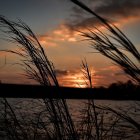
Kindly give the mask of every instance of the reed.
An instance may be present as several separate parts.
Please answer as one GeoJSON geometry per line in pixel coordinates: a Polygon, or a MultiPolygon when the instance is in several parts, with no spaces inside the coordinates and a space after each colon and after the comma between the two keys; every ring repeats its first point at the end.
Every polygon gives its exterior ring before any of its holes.
{"type": "MultiPolygon", "coordinates": [[[[88,122],[86,123],[81,123],[86,125],[84,126],[82,126],[82,130],[85,131],[86,134],[84,135],[83,139],[90,140],[88,139],[93,139],[93,138],[98,140],[100,139],[99,132],[99,127],[98,120],[97,111],[96,111],[94,99],[89,99],[87,105],[86,110],[85,108],[84,120],[83,118],[82,122],[88,122]],[[93,136],[93,128],[95,125],[96,136],[93,136]]],[[[88,84],[90,88],[93,88],[92,76],[92,72],[89,67],[87,63],[86,59],[82,61],[82,71],[85,78],[85,82],[86,80],[88,81],[87,86],[88,84]]]]}
{"type": "MultiPolygon", "coordinates": [[[[86,140],[111,140],[118,139],[116,140],[126,139],[131,136],[124,130],[128,125],[122,125],[122,120],[124,120],[128,123],[135,127],[139,132],[140,128],[139,123],[134,120],[133,118],[128,116],[128,115],[108,107],[102,107],[96,105],[94,99],[88,100],[85,104],[84,112],[82,112],[82,117],[78,129],[71,117],[67,103],[65,99],[42,99],[42,103],[45,107],[45,109],[37,114],[34,120],[24,120],[23,117],[19,118],[16,113],[11,104],[6,100],[8,99],[3,99],[2,102],[4,108],[1,117],[3,122],[5,126],[3,129],[9,139],[15,140],[32,139],[44,139],[73,140],[77,140],[81,139],[86,140]],[[43,119],[42,116],[45,117],[46,123],[43,119]],[[42,132],[45,137],[41,137],[42,132]]],[[[48,58],[43,48],[40,44],[36,36],[32,31],[26,24],[21,21],[15,22],[9,20],[3,16],[0,16],[0,27],[5,34],[9,35],[9,40],[20,45],[19,50],[15,51],[9,50],[1,50],[19,55],[22,59],[20,64],[23,68],[25,70],[25,74],[28,78],[36,80],[40,84],[44,86],[50,86],[55,85],[59,90],[59,83],[56,76],[55,72],[55,68],[52,62],[48,58]]],[[[93,47],[100,53],[114,61],[118,65],[132,78],[139,84],[140,80],[139,67],[124,53],[124,49],[125,50],[132,54],[139,62],[140,60],[140,55],[136,48],[130,41],[115,25],[111,24],[105,19],[101,17],[95,13],[81,2],[77,0],[70,0],[97,18],[111,34],[110,36],[104,33],[95,27],[94,30],[89,29],[88,32],[81,32],[82,36],[91,42],[93,47]],[[117,44],[113,43],[112,40],[113,39],[117,44]]],[[[87,81],[90,88],[93,88],[92,81],[92,74],[85,59],[82,63],[83,73],[87,81]]]]}
{"type": "Polygon", "coordinates": [[[87,29],[87,33],[85,30],[85,32],[79,31],[83,37],[91,43],[91,46],[101,54],[110,59],[116,64],[137,83],[140,84],[140,72],[139,66],[140,58],[140,54],[136,48],[133,44],[122,31],[113,24],[108,21],[107,19],[103,18],[89,8],[83,3],[78,0],[70,0],[74,3],[90,14],[98,19],[102,27],[103,26],[106,30],[106,32],[101,31],[98,27],[94,27],[94,25],[92,29],[87,29]],[[137,61],[138,62],[138,66],[135,62],[134,59],[130,59],[128,55],[129,52],[137,61]]]}
{"type": "MultiPolygon", "coordinates": [[[[126,111],[124,113],[124,110],[115,108],[115,109],[110,108],[112,107],[97,105],[95,102],[94,98],[86,101],[85,100],[85,105],[81,112],[81,117],[78,129],[78,131],[80,139],[85,140],[109,140],[119,139],[122,140],[127,139],[130,137],[134,137],[130,134],[132,133],[126,133],[129,131],[131,132],[131,130],[135,131],[135,133],[139,133],[139,123],[132,118],[134,117],[130,117],[126,111]],[[125,127],[126,131],[123,130],[125,127]],[[135,127],[133,130],[133,126],[135,127]],[[130,130],[127,129],[129,128],[130,130]]],[[[86,59],[85,58],[82,62],[82,71],[85,78],[86,86],[87,84],[89,88],[92,88],[93,86],[92,78],[92,72],[87,63],[86,59]]],[[[130,110],[132,109],[131,107],[130,110]]]]}
{"type": "MultiPolygon", "coordinates": [[[[85,38],[85,40],[89,41],[92,47],[96,50],[101,54],[110,59],[116,64],[138,84],[140,84],[140,75],[139,70],[140,72],[139,66],[140,58],[140,54],[136,48],[133,44],[127,37],[124,33],[113,24],[107,20],[108,19],[103,18],[89,8],[83,3],[78,0],[71,0],[72,2],[99,20],[100,24],[104,27],[106,32],[101,31],[100,28],[93,26],[93,28],[91,29],[87,28],[87,31],[81,32],[83,31],[78,31],[82,34],[80,35],[85,38]],[[130,54],[137,60],[138,64],[135,63],[134,59],[130,59],[128,55],[129,54],[130,54]]],[[[85,108],[85,112],[89,115],[86,116],[86,121],[85,121],[88,127],[87,126],[86,132],[90,138],[88,137],[84,138],[86,139],[93,139],[93,138],[98,140],[101,139],[117,139],[114,137],[119,137],[119,135],[115,135],[116,131],[115,129],[116,125],[118,128],[119,120],[125,120],[127,123],[132,125],[137,128],[138,132],[139,130],[139,123],[137,122],[127,114],[120,112],[109,107],[105,107],[101,108],[95,105],[94,100],[90,100],[89,102],[88,100],[88,106],[86,110],[85,108]],[[107,126],[102,122],[104,121],[103,117],[108,115],[106,115],[102,112],[100,118],[97,112],[98,109],[102,111],[105,109],[110,112],[111,112],[112,116],[114,113],[115,115],[116,120],[112,121],[109,125],[109,129],[107,130],[103,129],[103,127],[107,126]],[[94,136],[94,132],[92,131],[93,127],[93,125],[95,125],[95,129],[94,130],[96,133],[96,137],[94,136]],[[90,116],[94,116],[95,117],[91,117],[92,119],[90,120],[90,116]],[[109,135],[111,131],[112,135],[109,135]]],[[[84,70],[84,74],[91,86],[91,77],[88,66],[86,62],[84,64],[82,61],[82,63],[84,70]]],[[[120,139],[124,139],[128,137],[127,133],[126,136],[121,134],[120,139]]],[[[113,115],[111,118],[112,119],[113,115]]]]}
{"type": "MultiPolygon", "coordinates": [[[[12,53],[13,53],[20,56],[22,58],[20,66],[21,64],[25,70],[25,74],[28,78],[36,80],[39,83],[44,86],[55,86],[59,89],[59,84],[57,78],[56,79],[55,69],[52,62],[48,59],[43,48],[40,44],[36,36],[28,26],[20,20],[18,22],[14,22],[9,20],[3,16],[0,16],[0,26],[3,32],[9,35],[9,40],[20,45],[20,46],[19,50],[15,51],[9,50],[0,50],[12,53]]],[[[50,133],[54,133],[58,139],[77,139],[77,136],[74,124],[69,113],[68,107],[65,99],[43,99],[44,102],[46,106],[46,110],[48,113],[47,119],[49,119],[49,121],[52,127],[50,127],[50,128],[52,132],[50,133]]]]}

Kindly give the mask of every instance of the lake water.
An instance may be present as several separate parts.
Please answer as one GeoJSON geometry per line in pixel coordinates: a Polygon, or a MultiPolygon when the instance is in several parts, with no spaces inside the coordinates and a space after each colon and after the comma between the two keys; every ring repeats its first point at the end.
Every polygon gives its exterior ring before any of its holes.
{"type": "MultiPolygon", "coordinates": [[[[43,102],[42,100],[32,99],[8,99],[9,103],[18,111],[19,110],[23,112],[28,114],[29,113],[33,114],[32,113],[40,111],[45,107],[43,102]]],[[[115,109],[119,109],[124,111],[128,111],[129,114],[138,113],[140,113],[140,101],[122,101],[106,100],[95,100],[95,104],[101,106],[110,107],[115,109]]],[[[75,120],[78,117],[81,111],[85,106],[85,105],[87,102],[87,100],[68,99],[67,98],[67,102],[70,112],[74,118],[75,120]]]]}
{"type": "MultiPolygon", "coordinates": [[[[25,120],[33,119],[34,116],[35,118],[35,114],[36,114],[44,110],[45,108],[44,104],[42,100],[32,99],[8,99],[8,101],[14,110],[17,115],[17,116],[21,117],[20,116],[24,117],[25,120]]],[[[126,114],[136,121],[138,123],[140,123],[140,102],[138,101],[121,101],[103,100],[95,100],[95,104],[98,106],[100,106],[109,107],[114,109],[125,114],[126,114]]],[[[71,116],[72,114],[72,118],[77,126],[78,124],[79,126],[78,122],[81,121],[81,117],[83,114],[83,110],[87,104],[87,100],[72,100],[68,99],[67,102],[69,109],[71,116]]],[[[140,134],[134,126],[126,121],[122,119],[121,121],[120,119],[121,124],[119,129],[123,129],[120,131],[129,131],[126,133],[132,133],[132,137],[126,139],[134,140],[132,139],[138,140],[140,139],[139,134],[140,134]],[[124,125],[128,126],[129,127],[124,127],[124,125]],[[127,128],[129,129],[127,130],[123,130],[127,128]],[[133,128],[128,128],[131,127],[133,128]]],[[[100,113],[100,114],[98,113],[98,118],[100,119],[103,117],[104,124],[108,124],[107,123],[112,121],[113,122],[116,115],[111,115],[114,113],[110,113],[110,111],[101,111],[97,109],[97,112],[101,112],[100,113]]],[[[2,108],[5,106],[1,106],[1,110],[2,112],[2,108]]]]}

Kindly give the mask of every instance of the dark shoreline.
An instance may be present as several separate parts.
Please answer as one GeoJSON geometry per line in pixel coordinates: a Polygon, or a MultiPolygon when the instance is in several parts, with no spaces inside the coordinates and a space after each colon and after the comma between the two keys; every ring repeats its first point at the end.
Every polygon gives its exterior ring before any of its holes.
{"type": "Polygon", "coordinates": [[[75,99],[91,99],[110,100],[140,100],[140,92],[139,88],[135,89],[122,89],[102,88],[92,88],[94,89],[86,88],[77,88],[59,87],[46,87],[38,85],[31,85],[13,84],[0,84],[0,97],[9,98],[37,98],[35,99],[44,98],[56,98],[75,99]]]}

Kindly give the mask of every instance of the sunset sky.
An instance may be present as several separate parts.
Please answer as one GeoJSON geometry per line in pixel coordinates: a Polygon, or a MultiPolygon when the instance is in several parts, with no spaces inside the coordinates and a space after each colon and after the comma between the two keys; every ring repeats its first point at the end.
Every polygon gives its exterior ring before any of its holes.
{"type": "MultiPolygon", "coordinates": [[[[83,75],[81,71],[81,60],[86,58],[89,65],[92,71],[93,82],[93,86],[106,86],[113,82],[122,81],[127,80],[127,76],[110,60],[98,53],[90,53],[94,51],[90,46],[89,42],[83,41],[84,38],[81,37],[78,32],[73,30],[74,29],[84,31],[87,27],[91,29],[95,26],[101,29],[102,28],[95,17],[93,17],[78,7],[68,0],[1,0],[0,7],[0,14],[6,16],[8,19],[16,21],[20,19],[26,23],[31,28],[38,38],[41,44],[44,48],[49,58],[54,64],[57,71],[57,74],[60,84],[64,86],[85,87],[85,84],[83,79],[83,75]]],[[[108,19],[123,31],[136,47],[140,51],[140,10],[140,0],[80,0],[91,8],[100,15],[108,19]]],[[[0,53],[0,80],[5,83],[17,83],[32,84],[33,82],[22,75],[23,71],[18,65],[14,65],[14,63],[19,62],[19,58],[10,54],[0,53]],[[6,60],[6,66],[5,63],[5,58],[6,60]]],[[[15,49],[17,46],[0,39],[0,49],[15,49]]],[[[2,34],[0,32],[0,37],[3,38],[2,34]]]]}

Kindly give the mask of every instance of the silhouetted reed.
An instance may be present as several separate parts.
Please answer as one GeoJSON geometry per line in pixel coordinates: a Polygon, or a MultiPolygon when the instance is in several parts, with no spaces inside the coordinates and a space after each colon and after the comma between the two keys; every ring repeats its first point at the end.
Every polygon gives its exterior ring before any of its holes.
{"type": "MultiPolygon", "coordinates": [[[[81,121],[81,125],[82,124],[80,129],[82,129],[82,134],[84,131],[84,134],[82,138],[83,139],[89,140],[90,139],[94,139],[92,138],[99,140],[99,127],[97,113],[95,106],[94,99],[89,99],[87,105],[87,107],[85,109],[84,115],[82,119],[84,120],[81,121]],[[96,136],[93,136],[93,131],[96,131],[96,136]],[[95,130],[94,128],[95,126],[95,130]]],[[[82,71],[85,78],[85,80],[86,82],[87,80],[86,85],[88,85],[89,88],[93,88],[92,76],[92,72],[89,67],[87,63],[86,59],[82,61],[82,71]]]]}
{"type": "MultiPolygon", "coordinates": [[[[123,140],[133,136],[129,133],[128,133],[127,129],[135,127],[140,134],[140,128],[139,123],[134,120],[133,118],[128,116],[128,114],[119,111],[108,107],[96,106],[94,99],[91,99],[86,102],[82,114],[80,124],[76,128],[74,122],[71,118],[67,104],[65,99],[43,99],[44,110],[36,114],[35,119],[24,120],[24,117],[18,117],[15,111],[7,100],[8,99],[3,99],[2,102],[4,108],[2,111],[0,121],[2,121],[3,131],[3,135],[6,135],[8,139],[17,140],[45,139],[72,140],[76,140],[80,139],[87,140],[115,140],[123,140]],[[122,120],[125,120],[127,124],[123,124],[122,120]],[[43,119],[45,116],[45,122],[43,119]],[[131,126],[128,126],[128,122],[131,126]]],[[[2,16],[0,16],[0,27],[5,34],[9,35],[11,41],[20,45],[19,50],[15,51],[11,50],[2,50],[4,51],[16,54],[22,58],[21,63],[25,71],[25,74],[28,78],[36,80],[39,83],[44,86],[56,86],[59,90],[59,84],[55,73],[55,69],[52,62],[48,58],[43,48],[40,44],[36,36],[32,31],[26,24],[19,20],[18,22],[13,22],[2,16]]],[[[111,24],[106,20],[95,13],[90,9],[82,3],[77,0],[70,0],[85,10],[99,19],[102,24],[112,35],[108,35],[95,27],[94,30],[89,29],[88,32],[81,32],[83,36],[87,38],[93,45],[93,47],[101,53],[115,62],[129,75],[139,83],[140,83],[140,79],[139,68],[134,62],[130,60],[124,50],[125,50],[132,54],[139,62],[140,60],[140,54],[134,46],[129,40],[115,25],[111,24]]],[[[92,81],[92,74],[85,59],[82,63],[83,73],[85,77],[86,84],[91,88],[93,88],[92,81]]]]}
{"type": "Polygon", "coordinates": [[[127,74],[134,80],[139,84],[140,82],[140,72],[139,65],[138,66],[132,58],[132,60],[128,57],[128,53],[130,53],[138,62],[139,63],[140,61],[140,54],[136,48],[131,41],[127,38],[125,34],[113,24],[104,18],[103,18],[89,8],[84,4],[81,2],[77,0],[70,0],[74,3],[90,14],[97,18],[102,26],[107,30],[104,32],[100,29],[98,27],[94,27],[94,25],[92,29],[86,29],[88,30],[83,32],[81,31],[80,31],[82,36],[86,38],[91,44],[92,47],[98,51],[98,52],[112,60],[119,66],[123,69],[126,74],[127,74]]]}
{"type": "MultiPolygon", "coordinates": [[[[125,109],[116,109],[118,108],[112,109],[111,107],[105,106],[101,106],[96,104],[94,98],[92,99],[87,100],[89,101],[85,101],[85,107],[82,109],[81,114],[81,119],[79,123],[78,130],[78,132],[80,139],[87,140],[111,140],[117,139],[122,140],[127,139],[133,137],[132,131],[134,131],[137,135],[138,136],[140,132],[139,129],[139,123],[132,118],[134,117],[130,117],[128,113],[126,113],[125,109]],[[135,128],[132,127],[134,126],[135,128]]],[[[92,78],[92,72],[88,65],[86,60],[83,60],[82,63],[82,71],[85,78],[86,86],[87,84],[89,88],[92,88],[93,86],[92,78]]],[[[131,105],[130,107],[130,111],[132,109],[131,105]]],[[[129,82],[128,82],[129,84],[131,83],[129,82]]],[[[122,86],[121,84],[120,87],[122,86]]]]}
{"type": "MultiPolygon", "coordinates": [[[[104,32],[100,30],[100,28],[92,26],[94,27],[91,29],[87,28],[87,31],[81,32],[83,31],[79,31],[83,37],[91,43],[92,47],[98,51],[98,52],[112,60],[119,66],[123,69],[125,73],[129,75],[133,80],[139,84],[140,84],[140,70],[138,65],[132,60],[128,57],[128,53],[130,53],[138,62],[139,64],[140,60],[140,54],[132,43],[121,30],[104,18],[103,18],[96,13],[94,12],[83,3],[77,0],[70,0],[74,3],[90,14],[97,18],[101,24],[106,30],[107,33],[104,32]]],[[[104,119],[101,119],[104,115],[104,113],[100,113],[102,117],[100,119],[99,115],[96,115],[92,118],[93,114],[98,114],[97,110],[98,107],[95,105],[94,100],[89,100],[87,109],[85,109],[86,114],[87,113],[85,121],[88,129],[84,130],[85,134],[84,138],[87,139],[98,139],[96,140],[103,139],[113,139],[117,137],[118,137],[118,139],[124,139],[130,136],[126,135],[125,137],[125,135],[120,133],[120,138],[119,137],[119,133],[115,136],[116,130],[114,129],[117,125],[118,128],[118,121],[124,119],[122,120],[128,121],[126,122],[135,126],[139,132],[139,124],[126,114],[122,113],[119,112],[111,108],[107,107],[106,106],[106,110],[111,112],[111,113],[116,115],[116,120],[109,124],[109,128],[110,127],[107,131],[103,129],[99,129],[102,128],[99,126],[106,127],[105,123],[104,125],[103,123],[104,119]],[[95,127],[94,131],[96,132],[96,137],[95,135],[93,131],[92,133],[93,126],[95,127]],[[109,135],[111,131],[112,135],[109,135]],[[92,119],[90,120],[90,116],[92,119]],[[87,132],[88,134],[87,136],[86,134],[87,132]]],[[[87,63],[83,63],[84,71],[86,71],[86,75],[84,72],[85,77],[89,80],[89,83],[92,83],[90,74],[87,63]]],[[[100,108],[102,112],[104,108],[100,108]]]]}
{"type": "MultiPolygon", "coordinates": [[[[44,86],[55,86],[59,88],[59,84],[56,77],[55,73],[55,69],[52,62],[50,62],[45,53],[43,48],[40,44],[37,38],[30,28],[24,23],[22,21],[14,22],[7,19],[3,16],[0,16],[0,26],[3,30],[2,31],[8,35],[9,35],[11,41],[20,45],[21,45],[19,51],[5,50],[4,51],[12,53],[19,55],[22,59],[21,61],[26,74],[25,74],[28,78],[36,80],[39,83],[44,86]]],[[[48,112],[48,116],[47,117],[50,121],[52,133],[54,133],[58,139],[77,139],[77,136],[73,122],[71,119],[66,102],[64,99],[43,99],[46,106],[46,111],[48,112]]]]}

